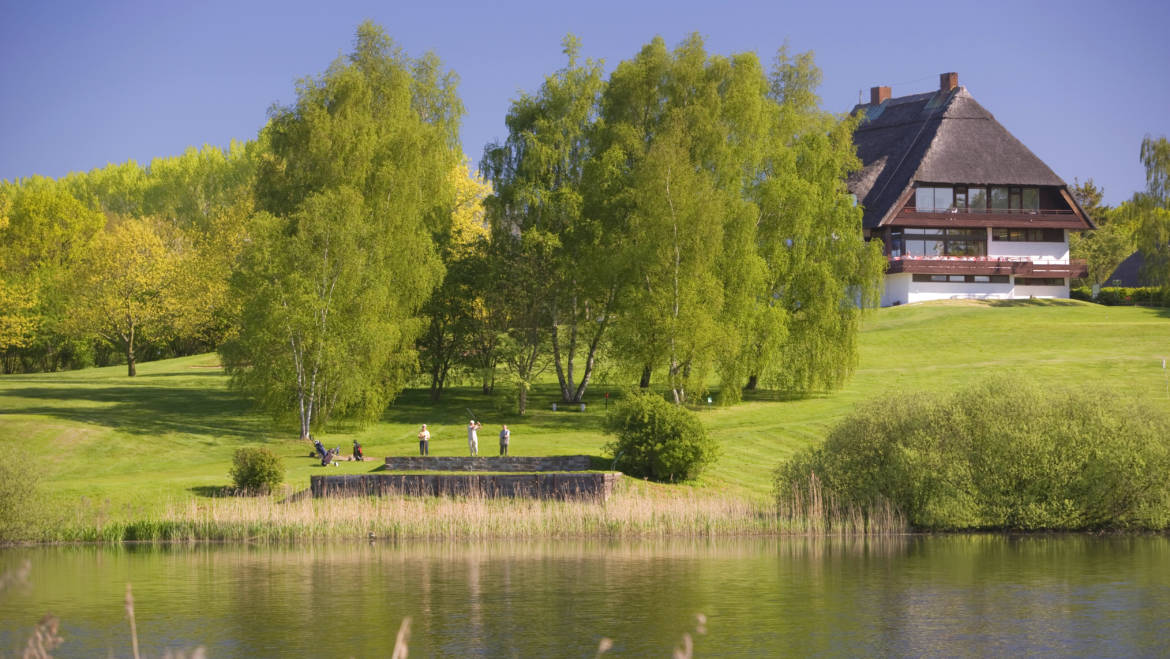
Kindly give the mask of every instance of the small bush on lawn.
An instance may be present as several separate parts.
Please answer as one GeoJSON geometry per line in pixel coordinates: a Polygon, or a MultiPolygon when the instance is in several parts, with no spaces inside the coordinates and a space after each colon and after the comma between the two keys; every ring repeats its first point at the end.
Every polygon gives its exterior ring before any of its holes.
{"type": "Polygon", "coordinates": [[[618,437],[606,445],[606,450],[616,457],[616,467],[626,474],[648,478],[658,481],[679,481],[693,478],[718,458],[718,446],[710,437],[696,414],[682,407],[671,404],[658,395],[646,391],[627,396],[617,404],[607,419],[606,430],[618,437]]]}
{"type": "Polygon", "coordinates": [[[865,508],[888,500],[902,512],[913,527],[929,529],[1085,530],[1114,528],[1166,529],[1170,521],[1170,415],[1164,406],[1099,393],[1003,378],[984,382],[949,395],[893,395],[865,404],[830,431],[825,443],[796,455],[776,471],[776,495],[780,502],[806,498],[811,473],[840,502],[865,508]]]}
{"type": "Polygon", "coordinates": [[[236,450],[233,459],[233,465],[231,469],[231,476],[236,487],[249,493],[262,493],[271,492],[283,482],[284,476],[284,468],[278,456],[267,448],[242,448],[236,450]]]}

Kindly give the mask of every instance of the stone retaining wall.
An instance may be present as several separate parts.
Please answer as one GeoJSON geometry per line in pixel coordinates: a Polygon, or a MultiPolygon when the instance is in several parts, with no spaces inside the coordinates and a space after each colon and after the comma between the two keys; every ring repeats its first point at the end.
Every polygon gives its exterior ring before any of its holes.
{"type": "Polygon", "coordinates": [[[547,499],[594,499],[600,502],[608,497],[621,474],[614,472],[595,472],[591,473],[469,474],[434,475],[418,474],[388,474],[382,473],[327,476],[310,476],[310,489],[313,497],[406,495],[425,496],[481,496],[486,498],[509,497],[529,497],[547,499]]]}
{"type": "Polygon", "coordinates": [[[476,471],[499,472],[570,472],[587,471],[591,469],[591,457],[586,455],[569,456],[525,457],[469,457],[435,456],[385,457],[385,469],[393,471],[476,471]]]}

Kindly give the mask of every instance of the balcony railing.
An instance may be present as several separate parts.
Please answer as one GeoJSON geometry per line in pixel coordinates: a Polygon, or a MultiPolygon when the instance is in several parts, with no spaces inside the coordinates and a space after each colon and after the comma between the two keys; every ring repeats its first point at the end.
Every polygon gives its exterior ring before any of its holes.
{"type": "Polygon", "coordinates": [[[903,256],[889,258],[887,274],[909,273],[928,274],[1010,275],[1044,277],[1070,277],[1075,278],[1087,276],[1087,266],[1083,260],[1060,261],[1052,260],[1033,260],[1026,257],[986,257],[903,256]]]}
{"type": "Polygon", "coordinates": [[[933,211],[920,211],[913,207],[903,207],[896,215],[892,223],[899,225],[930,227],[953,226],[990,227],[1018,227],[1082,229],[1087,228],[1073,210],[1065,209],[956,209],[933,211]]]}

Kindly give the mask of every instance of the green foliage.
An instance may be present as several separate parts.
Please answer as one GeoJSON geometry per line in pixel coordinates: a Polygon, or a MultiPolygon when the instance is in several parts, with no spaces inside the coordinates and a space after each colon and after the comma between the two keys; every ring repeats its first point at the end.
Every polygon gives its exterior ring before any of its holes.
{"type": "Polygon", "coordinates": [[[1094,302],[1107,306],[1128,306],[1132,305],[1155,306],[1170,306],[1170,298],[1166,294],[1166,290],[1156,287],[1100,287],[1097,297],[1093,299],[1091,289],[1087,287],[1078,287],[1070,290],[1070,298],[1094,302]]]}
{"type": "Polygon", "coordinates": [[[77,263],[70,269],[73,304],[66,326],[79,332],[95,334],[126,355],[129,377],[136,374],[136,345],[153,336],[156,340],[166,337],[173,321],[189,308],[177,277],[181,257],[180,250],[173,240],[166,240],[166,227],[144,220],[129,219],[113,223],[95,237],[77,263]]]}
{"type": "Polygon", "coordinates": [[[508,139],[486,147],[481,167],[496,191],[485,203],[492,232],[493,288],[506,289],[507,293],[485,296],[507,328],[506,349],[499,354],[519,383],[519,410],[524,412],[528,387],[545,364],[554,365],[564,401],[579,401],[587,389],[601,338],[606,329],[620,271],[614,267],[617,252],[611,247],[625,235],[585,212],[585,169],[594,154],[590,138],[597,125],[598,103],[604,86],[601,62],[579,59],[579,41],[570,35],[562,42],[567,65],[546,78],[536,95],[524,94],[512,104],[507,115],[508,139]]]}
{"type": "Polygon", "coordinates": [[[240,448],[234,452],[230,474],[236,488],[251,493],[265,493],[273,491],[283,482],[285,474],[284,467],[280,459],[274,452],[267,448],[240,448]]]}
{"type": "Polygon", "coordinates": [[[1143,274],[1147,283],[1155,283],[1170,291],[1170,143],[1165,136],[1155,139],[1147,135],[1142,141],[1140,156],[1146,170],[1147,188],[1145,192],[1136,194],[1130,202],[1137,217],[1135,235],[1137,244],[1144,257],[1143,274]]]}
{"type": "MultiPolygon", "coordinates": [[[[1085,209],[1099,225],[1096,230],[1080,232],[1070,232],[1070,254],[1072,258],[1085,260],[1088,270],[1087,283],[1101,286],[1107,284],[1108,279],[1121,263],[1137,249],[1135,232],[1139,225],[1141,212],[1133,202],[1127,202],[1116,208],[1091,207],[1085,209]]],[[[1092,193],[1082,191],[1081,196],[1091,197],[1092,193]]]]}
{"type": "Polygon", "coordinates": [[[782,501],[801,492],[814,473],[827,490],[846,503],[863,506],[891,501],[915,527],[930,529],[1016,529],[1020,530],[1130,528],[1161,529],[1170,524],[1170,485],[1164,477],[1170,465],[1170,415],[1164,407],[1120,397],[1002,377],[970,386],[954,393],[916,396],[892,395],[862,405],[830,431],[824,444],[800,453],[777,469],[776,494],[782,501]]]}
{"type": "Polygon", "coordinates": [[[441,280],[443,269],[432,238],[450,227],[455,196],[449,173],[460,163],[456,133],[462,109],[454,90],[454,79],[432,55],[410,60],[374,23],[359,25],[354,53],[337,60],[322,76],[301,81],[295,106],[274,109],[261,138],[264,154],[257,169],[256,194],[260,210],[231,287],[243,306],[239,334],[219,349],[235,385],[277,418],[297,417],[302,439],[332,418],[368,422],[378,418],[418,366],[414,345],[423,325],[417,312],[441,280]]]}
{"type": "Polygon", "coordinates": [[[706,467],[719,458],[719,447],[708,434],[698,415],[683,407],[671,404],[659,395],[650,392],[640,391],[628,395],[617,404],[606,420],[606,431],[618,437],[606,445],[605,450],[615,457],[617,468],[630,475],[646,477],[656,481],[671,482],[693,479],[706,467]]]}

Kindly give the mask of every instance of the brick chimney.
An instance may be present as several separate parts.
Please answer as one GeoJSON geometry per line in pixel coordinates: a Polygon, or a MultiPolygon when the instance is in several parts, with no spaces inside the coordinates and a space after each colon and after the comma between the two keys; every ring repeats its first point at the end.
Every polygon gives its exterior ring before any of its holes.
{"type": "Polygon", "coordinates": [[[879,86],[875,87],[871,87],[871,104],[877,105],[887,100],[891,97],[891,88],[887,86],[879,86]]]}
{"type": "Polygon", "coordinates": [[[958,75],[956,72],[940,73],[940,91],[947,92],[955,89],[958,85],[958,75]]]}

